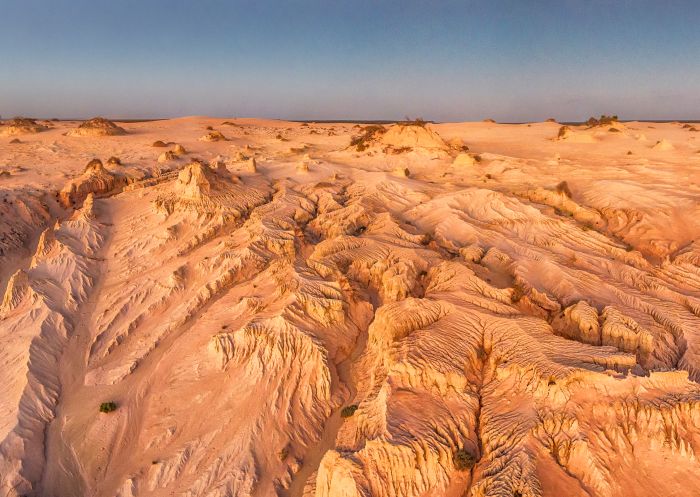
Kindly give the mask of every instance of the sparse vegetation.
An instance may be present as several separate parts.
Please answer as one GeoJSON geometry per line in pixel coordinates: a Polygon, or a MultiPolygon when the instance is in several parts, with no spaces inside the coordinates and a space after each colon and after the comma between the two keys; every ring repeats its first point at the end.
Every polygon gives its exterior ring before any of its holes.
{"type": "Polygon", "coordinates": [[[387,151],[392,154],[396,155],[412,151],[412,147],[406,146],[404,147],[392,148],[388,148],[387,151]]]}
{"type": "Polygon", "coordinates": [[[36,126],[37,124],[35,119],[17,116],[11,120],[5,123],[5,124],[9,126],[26,127],[36,126]]]}
{"type": "Polygon", "coordinates": [[[350,147],[356,147],[356,150],[361,152],[367,149],[375,139],[387,132],[387,129],[380,125],[370,125],[360,129],[362,133],[351,138],[350,147]]]}
{"type": "Polygon", "coordinates": [[[350,417],[355,413],[358,408],[358,404],[353,404],[345,407],[341,410],[341,417],[345,418],[349,418],[350,417]]]}
{"type": "Polygon", "coordinates": [[[102,413],[109,413],[114,411],[117,409],[117,405],[115,402],[109,401],[111,402],[105,402],[100,404],[99,411],[102,413]]]}
{"type": "Polygon", "coordinates": [[[567,126],[561,126],[559,129],[558,134],[558,138],[560,138],[560,139],[565,137],[570,128],[567,126]]]}
{"type": "Polygon", "coordinates": [[[619,121],[618,116],[614,115],[609,116],[604,114],[602,114],[599,118],[591,117],[587,120],[586,124],[590,127],[599,126],[603,126],[612,124],[615,122],[619,121]]]}
{"type": "Polygon", "coordinates": [[[412,126],[425,127],[428,123],[429,122],[419,117],[414,119],[409,119],[411,118],[406,117],[404,121],[398,121],[396,124],[400,126],[412,126]]]}
{"type": "Polygon", "coordinates": [[[153,142],[152,147],[166,147],[167,145],[166,143],[160,140],[156,140],[158,141],[153,142]]]}
{"type": "Polygon", "coordinates": [[[570,190],[566,181],[562,181],[556,185],[556,191],[561,194],[563,194],[570,198],[572,197],[572,194],[570,190]]]}
{"type": "Polygon", "coordinates": [[[286,446],[279,451],[278,456],[280,460],[280,461],[284,461],[288,458],[289,454],[289,448],[290,447],[286,446]]]}
{"type": "Polygon", "coordinates": [[[470,470],[474,466],[476,462],[476,458],[471,453],[464,449],[457,449],[454,454],[454,463],[457,470],[463,471],[470,470]]]}

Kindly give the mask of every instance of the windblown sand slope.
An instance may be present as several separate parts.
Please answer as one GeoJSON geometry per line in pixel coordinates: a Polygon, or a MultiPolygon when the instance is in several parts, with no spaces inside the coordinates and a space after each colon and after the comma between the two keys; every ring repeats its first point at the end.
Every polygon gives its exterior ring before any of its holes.
{"type": "Polygon", "coordinates": [[[503,125],[488,122],[365,129],[351,124],[305,124],[245,119],[190,118],[118,125],[124,134],[84,134],[77,123],[60,123],[10,144],[11,136],[0,138],[0,439],[0,496],[136,496],[428,497],[691,496],[700,492],[700,133],[681,123],[560,128],[559,124],[503,125]],[[115,404],[113,412],[100,412],[101,403],[115,404]]]}

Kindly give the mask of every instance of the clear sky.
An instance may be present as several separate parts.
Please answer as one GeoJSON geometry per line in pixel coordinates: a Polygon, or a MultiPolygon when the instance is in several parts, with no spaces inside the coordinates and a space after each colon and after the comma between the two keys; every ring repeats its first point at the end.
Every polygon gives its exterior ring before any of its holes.
{"type": "Polygon", "coordinates": [[[555,117],[561,120],[582,120],[593,114],[612,113],[626,119],[700,119],[700,0],[341,0],[227,0],[0,0],[0,114],[66,118],[108,117],[139,118],[191,115],[276,117],[294,119],[399,119],[405,116],[445,121],[480,120],[489,116],[501,121],[526,121],[555,117]]]}

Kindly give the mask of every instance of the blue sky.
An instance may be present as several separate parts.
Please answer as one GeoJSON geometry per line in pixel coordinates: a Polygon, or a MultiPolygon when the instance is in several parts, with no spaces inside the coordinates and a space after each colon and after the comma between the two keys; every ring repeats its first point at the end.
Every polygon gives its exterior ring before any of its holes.
{"type": "Polygon", "coordinates": [[[489,117],[502,121],[526,121],[555,117],[561,120],[582,120],[593,114],[614,113],[628,119],[700,119],[700,0],[511,0],[471,1],[431,0],[281,1],[189,0],[0,0],[0,114],[67,118],[100,115],[129,118],[166,117],[188,115],[279,117],[293,119],[397,119],[406,116],[445,121],[478,120],[489,117]]]}

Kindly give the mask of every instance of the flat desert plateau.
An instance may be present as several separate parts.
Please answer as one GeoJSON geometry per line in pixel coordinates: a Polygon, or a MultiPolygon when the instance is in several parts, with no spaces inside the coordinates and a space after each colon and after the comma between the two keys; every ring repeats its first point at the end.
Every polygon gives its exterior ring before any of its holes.
{"type": "Polygon", "coordinates": [[[609,122],[593,125],[404,122],[384,125],[190,117],[144,122],[14,120],[0,126],[0,493],[10,497],[688,497],[700,495],[700,135],[696,123],[609,122]]]}

